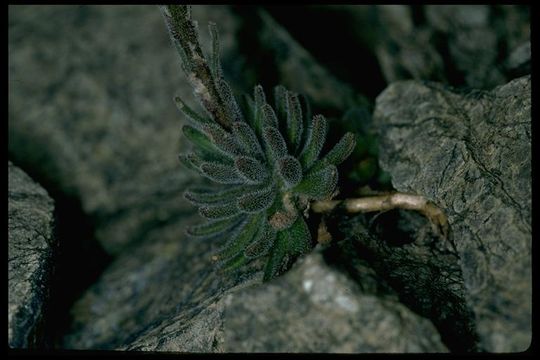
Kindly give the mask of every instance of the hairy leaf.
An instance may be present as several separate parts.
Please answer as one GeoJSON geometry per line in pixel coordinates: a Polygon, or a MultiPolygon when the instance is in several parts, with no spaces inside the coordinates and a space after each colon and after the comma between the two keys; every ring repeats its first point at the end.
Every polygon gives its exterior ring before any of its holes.
{"type": "Polygon", "coordinates": [[[210,59],[210,67],[214,78],[218,79],[222,78],[222,72],[220,63],[219,52],[220,48],[219,39],[219,35],[217,27],[215,23],[209,22],[209,31],[211,36],[212,44],[212,55],[210,59]]]}
{"type": "Polygon", "coordinates": [[[329,197],[333,192],[336,186],[338,177],[337,168],[333,165],[328,165],[321,170],[308,173],[300,183],[293,189],[295,193],[307,196],[312,199],[319,200],[329,197]]]}
{"type": "Polygon", "coordinates": [[[274,88],[274,93],[275,107],[277,115],[280,119],[286,119],[287,117],[288,99],[287,100],[288,92],[284,86],[280,85],[279,85],[275,87],[274,88]]]}
{"type": "Polygon", "coordinates": [[[263,89],[261,85],[256,85],[254,89],[254,95],[255,107],[258,109],[260,109],[262,105],[266,103],[266,97],[263,89]]]}
{"type": "Polygon", "coordinates": [[[233,122],[238,122],[244,120],[240,108],[233,95],[230,87],[225,80],[221,79],[219,82],[219,87],[220,95],[223,101],[226,105],[233,122]]]}
{"type": "Polygon", "coordinates": [[[204,175],[201,170],[200,167],[202,165],[203,161],[200,157],[193,153],[189,153],[187,154],[180,154],[178,157],[181,163],[185,166],[199,173],[204,175]]]}
{"type": "Polygon", "coordinates": [[[209,123],[213,122],[211,120],[201,115],[200,115],[189,107],[180,97],[176,96],[174,100],[178,109],[194,124],[199,126],[203,124],[209,123]]]}
{"type": "Polygon", "coordinates": [[[183,133],[190,142],[197,148],[210,153],[219,151],[217,149],[208,136],[199,130],[189,125],[184,125],[182,128],[183,133]]]}
{"type": "Polygon", "coordinates": [[[264,181],[268,176],[268,172],[264,166],[260,162],[253,158],[245,156],[235,158],[235,165],[240,175],[246,179],[248,183],[258,184],[264,181]]]}
{"type": "Polygon", "coordinates": [[[267,209],[271,206],[273,201],[275,197],[275,190],[273,186],[270,186],[262,190],[246,194],[242,196],[238,199],[238,207],[243,211],[247,213],[255,213],[260,212],[267,209]]]}
{"type": "Polygon", "coordinates": [[[200,165],[200,169],[205,176],[214,181],[223,184],[240,184],[244,183],[244,179],[240,176],[234,167],[223,165],[216,163],[206,162],[200,165]]]}
{"type": "Polygon", "coordinates": [[[287,149],[285,141],[282,136],[278,129],[274,127],[264,127],[263,132],[263,138],[266,144],[266,148],[270,153],[273,159],[276,160],[287,155],[287,149]]]}
{"type": "Polygon", "coordinates": [[[209,136],[218,149],[229,156],[234,157],[242,154],[242,149],[230,133],[226,132],[222,127],[216,124],[208,124],[203,127],[203,129],[209,136]]]}
{"type": "Polygon", "coordinates": [[[265,221],[264,227],[260,229],[260,236],[257,236],[251,244],[246,247],[244,254],[248,259],[252,259],[260,257],[266,255],[273,245],[277,234],[275,230],[265,221]]]}
{"type": "Polygon", "coordinates": [[[263,157],[262,150],[260,146],[259,142],[255,134],[252,129],[248,124],[241,122],[236,122],[238,123],[233,123],[232,128],[233,136],[235,137],[245,153],[257,158],[262,159],[263,157]]]}
{"type": "Polygon", "coordinates": [[[218,253],[217,256],[219,259],[224,260],[229,258],[239,253],[242,253],[246,246],[253,238],[264,224],[265,220],[265,213],[259,213],[253,215],[249,217],[236,234],[236,235],[232,237],[218,253]]]}
{"type": "Polygon", "coordinates": [[[302,178],[302,168],[300,162],[295,158],[289,155],[283,157],[278,160],[278,169],[281,176],[284,181],[287,188],[290,188],[298,184],[302,178]]]}
{"type": "Polygon", "coordinates": [[[303,125],[302,112],[301,106],[297,94],[290,94],[287,96],[288,110],[286,120],[287,118],[287,134],[290,146],[291,152],[296,154],[300,147],[302,140],[303,125]]]}
{"type": "Polygon", "coordinates": [[[340,140],[322,159],[317,161],[313,166],[309,172],[317,171],[323,168],[328,165],[338,165],[342,162],[351,154],[354,149],[356,145],[356,138],[354,134],[347,132],[340,140]]]}
{"type": "Polygon", "coordinates": [[[282,232],[278,232],[272,248],[270,252],[269,257],[264,269],[263,281],[267,281],[279,275],[283,271],[287,264],[288,260],[287,251],[288,251],[288,247],[287,243],[288,239],[283,230],[282,232]]]}
{"type": "Polygon", "coordinates": [[[195,189],[195,188],[187,190],[184,194],[184,197],[189,201],[195,205],[210,205],[227,203],[236,201],[238,197],[246,192],[246,188],[243,186],[237,186],[235,187],[227,188],[223,190],[215,191],[208,189],[195,189]]]}
{"type": "Polygon", "coordinates": [[[263,127],[273,127],[278,128],[278,120],[274,111],[270,105],[268,104],[263,104],[260,111],[261,111],[262,117],[262,123],[263,127]]]}
{"type": "Polygon", "coordinates": [[[228,204],[209,206],[203,206],[199,208],[199,213],[204,217],[208,219],[216,219],[229,218],[238,214],[240,210],[238,208],[235,203],[226,203],[228,204]]]}
{"type": "Polygon", "coordinates": [[[188,227],[186,231],[188,235],[198,237],[208,237],[228,232],[232,228],[236,227],[240,221],[244,218],[244,215],[239,214],[229,218],[220,219],[216,220],[212,220],[202,224],[188,227]]]}
{"type": "Polygon", "coordinates": [[[308,137],[304,148],[300,156],[300,161],[304,168],[305,169],[309,169],[316,160],[324,144],[326,138],[327,126],[326,119],[321,115],[317,115],[313,117],[313,121],[311,126],[308,130],[308,137]]]}

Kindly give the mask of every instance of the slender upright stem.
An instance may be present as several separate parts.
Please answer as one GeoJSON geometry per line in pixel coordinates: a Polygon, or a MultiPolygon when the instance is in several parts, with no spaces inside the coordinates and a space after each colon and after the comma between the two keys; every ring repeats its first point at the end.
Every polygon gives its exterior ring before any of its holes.
{"type": "Polygon", "coordinates": [[[191,19],[191,8],[187,5],[169,5],[165,6],[159,6],[165,20],[171,38],[178,51],[182,61],[182,67],[194,89],[196,96],[201,100],[202,104],[211,115],[214,120],[228,130],[231,125],[231,120],[227,115],[226,107],[223,100],[219,94],[218,87],[220,79],[215,79],[213,76],[207,61],[203,53],[199,42],[196,22],[191,19]]]}

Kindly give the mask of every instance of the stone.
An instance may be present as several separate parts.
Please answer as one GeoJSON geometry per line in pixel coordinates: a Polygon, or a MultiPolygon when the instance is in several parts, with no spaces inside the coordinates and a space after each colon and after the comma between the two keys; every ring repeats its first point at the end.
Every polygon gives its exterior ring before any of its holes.
{"type": "MultiPolygon", "coordinates": [[[[306,95],[319,109],[324,109],[326,113],[338,111],[339,115],[351,107],[367,104],[367,99],[356,91],[351,85],[337,78],[331,73],[308,51],[281,25],[264,9],[259,9],[253,14],[245,14],[254,18],[255,24],[250,25],[255,33],[256,38],[252,40],[253,46],[257,47],[260,56],[260,52],[273,61],[268,65],[269,68],[260,68],[258,73],[275,72],[275,78],[271,81],[276,81],[290,90],[306,95]]],[[[260,75],[265,77],[269,75],[260,75]]]]}
{"type": "MultiPolygon", "coordinates": [[[[474,315],[480,350],[495,352],[514,352],[525,351],[531,343],[531,241],[531,77],[525,76],[489,91],[474,90],[457,92],[437,83],[423,83],[412,81],[397,82],[389,86],[377,99],[374,119],[380,135],[381,165],[392,176],[392,183],[396,190],[423,195],[444,210],[447,214],[451,230],[449,244],[453,244],[460,265],[465,287],[465,298],[474,315]]],[[[484,21],[480,11],[477,21],[484,21]]]]}
{"type": "Polygon", "coordinates": [[[369,285],[365,291],[343,272],[327,265],[320,251],[316,251],[306,257],[290,271],[271,282],[260,284],[261,272],[246,272],[246,278],[220,277],[209,267],[208,244],[200,243],[197,250],[185,246],[169,244],[167,253],[160,248],[164,246],[149,243],[133,254],[120,257],[105,273],[101,280],[87,292],[74,308],[76,323],[80,324],[66,338],[65,347],[79,349],[118,349],[134,351],[215,352],[334,352],[343,353],[366,352],[448,352],[431,322],[411,311],[386,289],[384,295],[371,293],[381,288],[380,279],[368,281],[369,285]],[[150,262],[142,254],[154,258],[150,262]]]}
{"type": "Polygon", "coordinates": [[[12,348],[38,348],[44,346],[44,336],[43,332],[44,324],[53,319],[47,318],[47,311],[49,296],[49,288],[54,266],[54,256],[57,243],[54,234],[54,202],[40,185],[36,183],[23,171],[8,161],[8,345],[12,348]]]}
{"type": "Polygon", "coordinates": [[[418,315],[401,303],[396,296],[365,293],[357,283],[345,274],[327,265],[320,253],[314,252],[287,274],[273,282],[259,286],[250,287],[231,293],[225,298],[224,315],[222,329],[224,350],[231,352],[283,352],[322,353],[371,353],[376,352],[393,353],[448,352],[434,326],[429,320],[418,315]]]}
{"type": "MultiPolygon", "coordinates": [[[[180,165],[177,156],[188,144],[180,140],[184,117],[176,108],[173,99],[176,94],[194,108],[200,109],[179,63],[179,58],[170,41],[163,19],[157,6],[132,6],[73,5],[69,6],[9,6],[9,13],[9,152],[12,159],[29,168],[55,191],[80,200],[83,210],[96,224],[96,237],[109,254],[116,255],[128,244],[138,242],[152,227],[165,226],[192,209],[183,199],[182,192],[193,180],[192,174],[180,165]]],[[[237,23],[227,6],[193,7],[201,28],[201,39],[207,49],[210,45],[206,24],[210,21],[219,22],[222,33],[221,39],[222,59],[226,68],[235,68],[234,34],[237,23]]]]}

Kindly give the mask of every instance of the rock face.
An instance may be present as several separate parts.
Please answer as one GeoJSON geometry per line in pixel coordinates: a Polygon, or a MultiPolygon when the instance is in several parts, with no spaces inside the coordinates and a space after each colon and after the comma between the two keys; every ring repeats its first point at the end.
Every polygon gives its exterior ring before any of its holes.
{"type": "Polygon", "coordinates": [[[48,289],[52,272],[54,250],[56,246],[56,240],[53,235],[54,222],[53,217],[54,203],[45,190],[19,168],[8,162],[8,345],[13,348],[30,348],[42,346],[43,338],[42,328],[47,315],[46,311],[49,294],[48,289]]]}
{"type": "Polygon", "coordinates": [[[409,81],[394,83],[378,97],[374,116],[381,138],[381,166],[392,175],[392,183],[398,191],[422,194],[444,209],[448,216],[451,227],[451,241],[456,249],[466,290],[465,297],[474,314],[481,349],[496,352],[525,351],[531,343],[531,151],[530,76],[525,76],[490,91],[454,92],[438,84],[409,81]]]}
{"type": "MultiPolygon", "coordinates": [[[[194,6],[192,15],[198,20],[203,48],[209,49],[208,20],[218,23],[224,73],[236,92],[249,91],[259,82],[267,88],[279,82],[310,97],[315,114],[321,112],[332,121],[328,137],[341,137],[343,128],[371,130],[372,100],[389,84],[377,99],[373,122],[380,137],[380,164],[391,176],[395,189],[424,195],[447,212],[452,230],[448,241],[437,237],[424,217],[405,211],[353,216],[338,212],[324,217],[334,240],[327,248],[319,248],[271,283],[261,284],[261,275],[253,266],[237,276],[224,276],[213,272],[212,256],[219,245],[186,237],[185,227],[200,220],[181,193],[200,178],[180,166],[176,156],[188,144],[180,141],[183,118],[171,100],[177,94],[194,109],[200,109],[183,74],[157,6],[9,6],[9,155],[18,164],[32,171],[48,191],[77,200],[103,248],[113,257],[109,265],[69,310],[74,320],[66,334],[61,326],[61,348],[196,352],[409,352],[524,351],[531,339],[531,179],[530,77],[524,77],[490,90],[530,71],[529,9],[515,6],[330,6],[284,7],[281,18],[269,7],[194,6]],[[448,85],[482,88],[475,91],[451,90],[448,85]],[[296,30],[303,27],[313,47],[296,30]],[[351,107],[357,109],[337,122],[351,107]]],[[[16,347],[40,346],[47,307],[47,286],[55,240],[52,234],[52,200],[17,168],[9,164],[9,346],[16,347]]],[[[315,233],[318,218],[312,214],[309,220],[315,233]]],[[[360,144],[366,152],[376,141],[360,144]]]]}
{"type": "MultiPolygon", "coordinates": [[[[152,227],[169,224],[189,210],[181,194],[193,175],[181,168],[176,157],[183,145],[179,142],[183,117],[175,107],[173,99],[177,94],[191,106],[197,108],[191,89],[179,65],[179,58],[170,42],[158,6],[11,6],[9,30],[9,151],[13,159],[28,167],[59,192],[80,199],[84,212],[96,222],[96,237],[108,253],[117,254],[126,244],[139,242],[152,227]],[[67,34],[59,41],[58,33],[67,34]]],[[[211,21],[220,22],[223,66],[234,67],[234,61],[229,61],[235,43],[233,39],[236,21],[230,15],[227,7],[194,7],[194,14],[203,25],[211,21]]],[[[210,43],[208,32],[201,28],[201,39],[206,46],[210,43]]]]}
{"type": "Polygon", "coordinates": [[[254,272],[241,281],[220,277],[210,271],[207,244],[200,244],[192,253],[188,247],[171,244],[167,248],[167,256],[154,256],[151,262],[140,254],[165,254],[163,245],[154,246],[154,252],[150,245],[128,256],[120,258],[106,272],[101,281],[88,292],[75,306],[74,315],[80,325],[66,340],[65,347],[70,348],[120,349],[150,351],[217,352],[447,352],[432,322],[414,313],[400,302],[394,293],[376,294],[362,288],[345,274],[328,266],[320,252],[313,253],[287,274],[267,284],[260,284],[260,273],[254,272]],[[124,275],[126,271],[131,275],[126,279],[124,275]]]}

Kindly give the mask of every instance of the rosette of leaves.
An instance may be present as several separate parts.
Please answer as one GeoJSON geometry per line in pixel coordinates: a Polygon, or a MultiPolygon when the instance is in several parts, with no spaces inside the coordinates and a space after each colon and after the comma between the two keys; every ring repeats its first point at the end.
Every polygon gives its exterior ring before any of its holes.
{"type": "Polygon", "coordinates": [[[191,109],[179,98],[175,99],[179,108],[190,122],[181,129],[193,146],[190,152],[180,156],[181,163],[214,182],[216,186],[188,189],[184,196],[197,207],[207,222],[188,228],[188,234],[195,237],[221,239],[225,241],[215,256],[221,269],[234,270],[257,258],[266,257],[263,281],[273,278],[288,268],[292,261],[312,249],[312,239],[304,217],[311,201],[330,198],[334,192],[338,181],[338,165],[351,153],[355,145],[353,133],[346,133],[336,145],[321,158],[321,153],[327,134],[327,120],[321,115],[310,116],[307,103],[296,94],[279,85],[273,89],[273,101],[269,100],[261,86],[255,86],[253,96],[244,95],[239,102],[235,98],[221,71],[219,59],[219,41],[215,25],[209,25],[213,41],[212,55],[206,58],[196,40],[196,25],[192,20],[188,6],[170,6],[162,10],[173,41],[182,59],[182,67],[195,89],[194,93],[208,113],[200,114],[191,109]]]}

